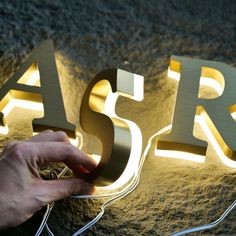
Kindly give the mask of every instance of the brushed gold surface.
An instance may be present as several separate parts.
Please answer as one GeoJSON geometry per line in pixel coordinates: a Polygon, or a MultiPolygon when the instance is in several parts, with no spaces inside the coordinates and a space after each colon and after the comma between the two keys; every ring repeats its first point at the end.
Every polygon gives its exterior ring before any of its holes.
{"type": "Polygon", "coordinates": [[[141,131],[139,136],[135,137],[126,121],[113,114],[112,113],[112,109],[115,114],[115,104],[116,100],[112,101],[109,108],[108,106],[110,93],[117,94],[131,98],[138,100],[141,100],[143,95],[143,79],[140,75],[141,82],[138,93],[135,90],[136,75],[122,70],[113,68],[105,70],[100,73],[89,83],[82,100],[80,114],[80,120],[82,129],[87,133],[94,135],[100,139],[102,146],[101,160],[95,170],[90,173],[83,174],[82,177],[98,186],[104,186],[109,185],[116,181],[122,174],[126,168],[131,154],[131,149],[135,148],[132,144],[132,139],[136,139],[141,141],[139,152],[137,149],[136,157],[138,162],[141,155],[142,145],[141,131]],[[134,98],[137,94],[138,98],[134,98]]]}
{"type": "Polygon", "coordinates": [[[236,69],[223,63],[217,62],[176,56],[172,56],[170,63],[170,70],[180,73],[180,78],[172,123],[172,127],[170,133],[159,136],[157,142],[157,147],[166,150],[184,151],[195,154],[200,154],[205,155],[207,146],[206,142],[194,137],[193,132],[195,115],[199,115],[203,116],[205,121],[209,127],[215,138],[226,156],[232,160],[236,160],[235,152],[236,150],[236,125],[231,113],[235,111],[236,93],[235,94],[236,80],[236,69]],[[212,99],[199,98],[200,77],[208,77],[216,81],[221,86],[223,93],[216,98],[212,99]]]}
{"type": "MultiPolygon", "coordinates": [[[[76,126],[68,122],[66,117],[60,85],[55,60],[52,41],[46,39],[38,48],[33,51],[31,56],[21,65],[19,69],[2,87],[0,91],[0,110],[2,111],[4,107],[8,104],[11,99],[19,99],[25,101],[33,101],[43,103],[44,111],[44,116],[33,120],[33,128],[34,132],[40,132],[46,129],[51,129],[55,131],[62,130],[66,132],[69,137],[75,138],[76,126]],[[25,83],[37,69],[39,72],[40,86],[28,85],[25,83]]],[[[0,113],[0,125],[4,126],[6,123],[3,113],[0,113]]]]}

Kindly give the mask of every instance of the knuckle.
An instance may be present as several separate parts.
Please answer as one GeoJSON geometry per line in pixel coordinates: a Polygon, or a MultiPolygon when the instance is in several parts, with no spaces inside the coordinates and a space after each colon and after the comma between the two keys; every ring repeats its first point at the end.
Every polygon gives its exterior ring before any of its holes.
{"type": "Polygon", "coordinates": [[[22,154],[26,149],[27,151],[27,148],[28,144],[24,142],[18,142],[14,143],[11,147],[11,151],[10,149],[12,155],[17,158],[21,156],[22,156],[22,154]]]}
{"type": "Polygon", "coordinates": [[[78,191],[78,187],[79,186],[75,185],[76,184],[72,182],[72,183],[69,184],[67,191],[67,196],[69,196],[77,193],[78,191]]]}
{"type": "Polygon", "coordinates": [[[69,156],[77,156],[77,150],[70,142],[66,142],[64,145],[64,149],[66,154],[69,156]]]}
{"type": "Polygon", "coordinates": [[[35,204],[34,205],[37,211],[38,210],[39,210],[44,207],[47,203],[45,199],[43,197],[39,196],[35,196],[34,199],[35,204]]]}
{"type": "Polygon", "coordinates": [[[17,143],[16,141],[12,141],[8,142],[4,149],[5,151],[10,149],[13,145],[17,143]]]}
{"type": "Polygon", "coordinates": [[[46,129],[48,130],[45,130],[41,133],[53,133],[54,131],[50,129],[46,129]]]}
{"type": "Polygon", "coordinates": [[[65,157],[63,162],[65,163],[69,163],[68,162],[71,156],[74,156],[74,153],[70,143],[68,142],[64,143],[60,146],[64,149],[63,150],[64,154],[65,152],[65,157]]]}
{"type": "Polygon", "coordinates": [[[57,131],[56,134],[58,142],[59,141],[68,142],[69,140],[67,134],[63,131],[57,131]]]}

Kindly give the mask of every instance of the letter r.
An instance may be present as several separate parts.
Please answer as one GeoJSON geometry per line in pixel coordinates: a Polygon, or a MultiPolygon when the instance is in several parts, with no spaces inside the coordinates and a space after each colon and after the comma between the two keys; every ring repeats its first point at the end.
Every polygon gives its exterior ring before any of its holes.
{"type": "Polygon", "coordinates": [[[177,95],[171,131],[170,133],[159,136],[157,143],[157,149],[188,152],[194,154],[205,155],[207,146],[207,143],[193,136],[193,131],[195,115],[200,115],[204,117],[204,119],[225,155],[232,160],[236,160],[236,124],[231,114],[236,111],[236,69],[223,63],[211,61],[195,59],[190,59],[185,57],[171,56],[170,70],[174,72],[180,73],[180,78],[177,95]],[[219,97],[212,99],[203,99],[198,97],[201,77],[207,77],[214,80],[224,87],[223,93],[219,97]]]}

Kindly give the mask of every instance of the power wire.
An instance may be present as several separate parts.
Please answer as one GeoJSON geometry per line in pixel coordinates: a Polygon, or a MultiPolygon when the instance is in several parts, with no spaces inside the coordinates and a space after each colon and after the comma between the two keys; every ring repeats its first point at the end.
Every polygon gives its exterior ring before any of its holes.
{"type": "Polygon", "coordinates": [[[172,234],[171,236],[178,236],[182,235],[196,232],[204,230],[210,229],[217,226],[218,224],[222,222],[231,211],[235,208],[236,204],[236,199],[226,210],[217,220],[211,223],[204,225],[192,228],[177,232],[172,234]]]}
{"type": "MultiPolygon", "coordinates": [[[[84,232],[98,222],[102,217],[105,211],[105,208],[109,206],[114,203],[114,202],[123,198],[132,192],[138,186],[140,179],[141,171],[146,157],[151,146],[152,141],[156,136],[161,134],[165,132],[167,128],[164,128],[159,131],[153,135],[151,137],[148,141],[148,143],[140,160],[139,167],[136,169],[131,181],[124,189],[114,193],[110,193],[102,195],[85,195],[71,196],[71,198],[78,199],[90,198],[91,199],[98,199],[110,197],[112,198],[102,204],[100,214],[99,212],[97,216],[84,226],[76,231],[72,236],[77,236],[84,232]]],[[[217,220],[211,223],[204,225],[192,228],[173,233],[171,236],[179,236],[200,231],[210,229],[216,226],[223,221],[230,212],[235,208],[236,204],[236,199],[225,211],[217,220]]],[[[50,213],[54,205],[54,201],[53,203],[47,205],[47,209],[45,213],[39,228],[35,235],[36,236],[40,236],[45,226],[50,236],[54,236],[47,223],[50,213]]],[[[65,167],[62,171],[57,177],[59,179],[68,171],[68,167],[65,167]]],[[[56,173],[51,173],[54,174],[56,173]]]]}

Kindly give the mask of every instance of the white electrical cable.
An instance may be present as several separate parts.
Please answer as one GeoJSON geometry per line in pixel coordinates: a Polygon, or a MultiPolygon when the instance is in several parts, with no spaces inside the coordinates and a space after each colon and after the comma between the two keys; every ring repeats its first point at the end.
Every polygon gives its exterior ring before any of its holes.
{"type": "MultiPolygon", "coordinates": [[[[119,191],[118,196],[117,193],[110,194],[110,196],[114,195],[114,198],[112,198],[105,202],[101,207],[101,211],[93,220],[88,223],[83,227],[75,232],[72,236],[76,236],[84,232],[98,222],[98,220],[100,220],[105,211],[106,206],[107,207],[116,201],[121,199],[123,198],[132,192],[137,186],[140,180],[141,169],[142,169],[144,163],[145,157],[146,157],[151,146],[151,143],[154,138],[162,132],[162,130],[160,130],[160,131],[151,136],[151,137],[148,141],[148,143],[140,160],[139,167],[136,169],[132,180],[128,187],[127,187],[123,190],[119,191]]],[[[92,195],[87,195],[88,198],[94,198],[94,196],[92,195]]],[[[83,198],[83,196],[76,196],[76,198],[80,198],[79,197],[83,198]]],[[[96,198],[99,198],[99,196],[96,196],[96,198]]],[[[106,197],[108,196],[106,195],[105,195],[106,197]]]]}
{"type": "MultiPolygon", "coordinates": [[[[50,213],[54,206],[54,202],[51,202],[53,203],[47,205],[47,208],[40,225],[36,233],[35,232],[35,236],[40,236],[42,232],[46,225],[46,228],[51,235],[54,236],[50,229],[49,228],[47,224],[47,221],[49,217],[50,213]]],[[[57,173],[55,177],[58,179],[59,179],[67,172],[69,168],[66,165],[63,170],[57,175],[57,173]]],[[[80,144],[78,148],[81,149],[83,145],[83,140],[82,135],[79,134],[81,133],[78,133],[81,140],[80,139],[80,144]]],[[[55,173],[54,171],[51,173],[55,173]]]]}
{"type": "Polygon", "coordinates": [[[217,220],[211,223],[204,225],[188,229],[171,234],[171,236],[178,236],[188,234],[188,233],[192,233],[204,230],[210,229],[216,226],[223,221],[228,214],[235,208],[236,204],[236,199],[217,220]]]}
{"type": "MultiPolygon", "coordinates": [[[[102,195],[86,195],[70,196],[73,198],[78,199],[82,199],[86,198],[95,199],[110,197],[112,198],[103,203],[101,207],[101,212],[92,220],[80,229],[75,232],[72,236],[77,236],[84,232],[95,224],[100,220],[104,213],[106,207],[107,207],[116,201],[123,198],[132,192],[137,186],[140,180],[141,170],[143,166],[146,157],[151,146],[152,141],[156,136],[161,134],[165,132],[165,127],[153,135],[151,137],[148,141],[148,143],[140,160],[139,166],[135,172],[130,183],[124,189],[119,191],[115,193],[106,194],[102,195]]],[[[228,214],[235,208],[236,204],[236,199],[217,220],[211,223],[204,225],[188,229],[171,234],[171,236],[178,236],[187,234],[204,230],[210,229],[216,226],[223,221],[228,214]]],[[[47,220],[54,205],[54,202],[48,205],[42,221],[38,230],[35,236],[40,236],[45,226],[50,236],[54,236],[54,235],[47,224],[47,220]]],[[[67,172],[68,168],[66,166],[58,176],[60,178],[67,172]]]]}
{"type": "MultiPolygon", "coordinates": [[[[159,132],[151,136],[146,147],[144,152],[141,158],[139,166],[135,172],[135,173],[131,182],[126,188],[118,192],[109,194],[101,195],[93,196],[95,195],[86,195],[72,196],[72,198],[91,198],[95,199],[107,197],[115,197],[105,202],[101,207],[101,211],[96,217],[83,227],[75,232],[73,235],[74,236],[78,235],[85,231],[92,226],[101,218],[104,213],[105,208],[110,205],[117,200],[122,198],[126,196],[130,193],[135,189],[139,182],[141,170],[146,156],[151,146],[151,142],[153,139],[161,130],[159,132]]],[[[53,207],[54,206],[51,207],[48,205],[42,221],[38,230],[35,235],[36,236],[40,236],[45,226],[51,236],[54,236],[47,223],[48,218],[53,207]]],[[[66,166],[58,176],[58,178],[61,178],[65,173],[68,169],[66,166]]]]}
{"type": "MultiPolygon", "coordinates": [[[[47,208],[40,225],[35,235],[36,236],[40,236],[42,232],[46,225],[48,230],[49,229],[48,233],[52,235],[53,236],[54,236],[52,232],[50,230],[47,224],[47,221],[51,212],[51,210],[52,210],[54,206],[54,202],[51,202],[53,203],[47,205],[47,208]]],[[[64,168],[57,177],[59,179],[68,171],[68,167],[66,165],[64,168]]]]}
{"type": "Polygon", "coordinates": [[[50,235],[50,236],[54,236],[54,235],[50,229],[47,223],[46,222],[46,226],[45,224],[47,230],[50,235]]]}
{"type": "Polygon", "coordinates": [[[35,235],[36,236],[40,236],[44,228],[49,216],[52,209],[54,205],[54,203],[50,204],[48,204],[47,207],[46,211],[44,215],[40,225],[35,235]]]}

